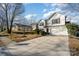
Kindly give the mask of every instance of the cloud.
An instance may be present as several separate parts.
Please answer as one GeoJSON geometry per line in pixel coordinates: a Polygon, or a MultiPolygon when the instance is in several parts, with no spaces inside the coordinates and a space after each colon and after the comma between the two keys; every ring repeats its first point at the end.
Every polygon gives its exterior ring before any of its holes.
{"type": "Polygon", "coordinates": [[[29,19],[34,15],[29,15],[31,14],[27,15],[26,14],[25,18],[29,19]]]}
{"type": "Polygon", "coordinates": [[[43,9],[43,12],[46,12],[47,10],[48,9],[43,9]]]}
{"type": "Polygon", "coordinates": [[[56,12],[61,12],[63,11],[59,8],[57,8],[53,11],[56,12]]]}
{"type": "Polygon", "coordinates": [[[53,12],[54,11],[50,11],[48,12],[42,15],[44,16],[42,17],[43,19],[49,17],[53,12]]]}
{"type": "Polygon", "coordinates": [[[30,19],[37,16],[36,14],[29,14],[25,16],[25,18],[30,19]]]}
{"type": "Polygon", "coordinates": [[[43,14],[43,18],[42,16],[43,19],[48,17],[55,12],[61,12],[61,9],[57,8],[56,9],[43,14]]]}
{"type": "Polygon", "coordinates": [[[79,24],[79,16],[73,16],[75,17],[71,17],[71,22],[74,23],[79,24]]]}
{"type": "Polygon", "coordinates": [[[48,7],[51,6],[51,8],[49,12],[45,13],[44,12],[43,18],[47,18],[50,14],[54,12],[58,12],[62,13],[62,14],[70,17],[71,18],[71,22],[74,23],[79,24],[79,15],[78,17],[79,13],[79,9],[77,8],[79,8],[79,4],[75,4],[71,3],[72,4],[62,3],[59,3],[55,4],[49,4],[47,5],[48,7]]]}
{"type": "Polygon", "coordinates": [[[25,18],[30,19],[34,17],[36,17],[37,19],[37,17],[41,18],[45,19],[49,17],[52,13],[57,12],[59,12],[63,14],[64,15],[71,17],[72,22],[76,23],[77,22],[78,24],[79,20],[78,22],[79,18],[78,16],[79,14],[78,12],[73,12],[77,10],[72,9],[74,8],[78,8],[79,6],[78,4],[74,4],[60,3],[45,3],[44,5],[45,7],[42,12],[43,12],[41,17],[40,17],[41,13],[38,17],[37,14],[29,14],[25,16],[25,18]],[[69,5],[75,6],[77,7],[70,8],[71,6],[69,5]]]}
{"type": "Polygon", "coordinates": [[[60,8],[62,8],[68,6],[68,4],[64,3],[55,3],[50,5],[53,7],[60,8]]]}

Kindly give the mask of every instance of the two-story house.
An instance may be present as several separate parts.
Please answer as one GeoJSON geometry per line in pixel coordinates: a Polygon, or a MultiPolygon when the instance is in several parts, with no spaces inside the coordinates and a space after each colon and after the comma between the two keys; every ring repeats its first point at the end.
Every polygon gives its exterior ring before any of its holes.
{"type": "Polygon", "coordinates": [[[59,13],[56,12],[52,14],[48,19],[44,20],[40,20],[38,26],[39,29],[49,33],[49,34],[54,35],[68,35],[67,29],[65,25],[66,21],[66,16],[63,15],[59,13]]]}

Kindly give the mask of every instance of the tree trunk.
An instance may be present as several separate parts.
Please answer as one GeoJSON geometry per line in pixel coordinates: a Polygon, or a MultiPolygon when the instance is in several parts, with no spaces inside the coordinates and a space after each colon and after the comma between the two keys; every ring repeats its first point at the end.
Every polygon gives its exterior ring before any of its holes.
{"type": "Polygon", "coordinates": [[[13,25],[13,19],[12,19],[10,27],[9,34],[11,34],[13,25]]]}
{"type": "Polygon", "coordinates": [[[6,10],[5,9],[6,21],[7,31],[9,34],[9,28],[8,17],[7,6],[7,4],[5,4],[6,10]]]}
{"type": "Polygon", "coordinates": [[[3,26],[4,22],[2,17],[1,20],[2,18],[1,23],[1,31],[5,30],[3,28],[4,24],[3,26]]]}
{"type": "Polygon", "coordinates": [[[13,21],[15,17],[15,11],[14,11],[11,21],[10,27],[9,34],[11,34],[13,25],[13,21]]]}

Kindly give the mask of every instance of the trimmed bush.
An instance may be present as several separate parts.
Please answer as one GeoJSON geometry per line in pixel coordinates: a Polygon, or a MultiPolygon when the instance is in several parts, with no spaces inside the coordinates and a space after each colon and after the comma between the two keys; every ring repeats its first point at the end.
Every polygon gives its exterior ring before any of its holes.
{"type": "Polygon", "coordinates": [[[40,31],[40,34],[44,36],[47,35],[47,32],[43,31],[40,31]]]}
{"type": "Polygon", "coordinates": [[[42,36],[49,34],[47,32],[37,29],[33,31],[37,34],[39,34],[44,35],[42,36]]]}
{"type": "Polygon", "coordinates": [[[33,31],[37,34],[40,34],[40,31],[42,30],[36,29],[33,31]]]}

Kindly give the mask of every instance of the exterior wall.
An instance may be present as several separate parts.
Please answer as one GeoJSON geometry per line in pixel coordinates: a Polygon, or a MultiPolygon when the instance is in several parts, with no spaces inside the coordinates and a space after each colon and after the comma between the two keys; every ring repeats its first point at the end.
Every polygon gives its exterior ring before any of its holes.
{"type": "Polygon", "coordinates": [[[25,30],[27,32],[31,31],[33,29],[29,27],[18,27],[18,31],[24,31],[25,30]]]}
{"type": "Polygon", "coordinates": [[[18,31],[18,26],[14,26],[13,28],[12,26],[12,31],[18,31]]]}
{"type": "Polygon", "coordinates": [[[47,23],[48,25],[49,33],[52,35],[68,35],[66,26],[65,25],[65,16],[60,14],[56,14],[58,15],[54,15],[50,20],[49,19],[47,23]],[[58,19],[56,18],[60,18],[60,23],[52,24],[52,20],[54,19],[58,19]]]}
{"type": "Polygon", "coordinates": [[[32,30],[35,30],[36,29],[36,25],[32,25],[32,30]]]}
{"type": "Polygon", "coordinates": [[[49,33],[52,35],[68,35],[68,32],[66,26],[62,25],[64,26],[55,26],[49,27],[49,33]]]}
{"type": "Polygon", "coordinates": [[[47,22],[48,26],[54,26],[61,25],[65,25],[65,16],[60,14],[58,14],[54,16],[49,20],[47,22]],[[57,19],[60,18],[60,23],[56,24],[58,23],[55,24],[52,24],[52,20],[55,19],[57,19]]]}
{"type": "Polygon", "coordinates": [[[28,32],[33,30],[32,29],[31,27],[27,27],[17,26],[17,25],[11,29],[14,31],[24,31],[24,30],[28,32]]]}

